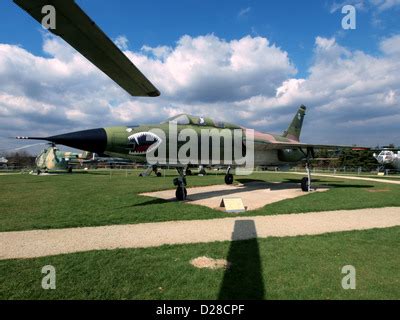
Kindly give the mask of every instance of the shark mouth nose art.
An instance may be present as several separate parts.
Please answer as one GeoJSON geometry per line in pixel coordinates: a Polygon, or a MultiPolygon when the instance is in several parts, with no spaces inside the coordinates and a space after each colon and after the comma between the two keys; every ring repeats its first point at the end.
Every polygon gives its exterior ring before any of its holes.
{"type": "Polygon", "coordinates": [[[159,147],[162,142],[162,139],[156,135],[150,132],[140,132],[132,135],[128,137],[129,141],[129,145],[131,146],[130,154],[144,154],[155,150],[159,147]]]}

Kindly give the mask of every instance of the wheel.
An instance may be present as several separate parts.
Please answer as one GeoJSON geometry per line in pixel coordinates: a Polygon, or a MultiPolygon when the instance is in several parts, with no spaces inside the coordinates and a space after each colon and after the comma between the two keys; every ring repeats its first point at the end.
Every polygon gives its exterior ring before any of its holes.
{"type": "Polygon", "coordinates": [[[162,176],[161,172],[157,172],[156,175],[157,177],[161,177],[162,176]]]}
{"type": "Polygon", "coordinates": [[[191,176],[192,174],[192,172],[189,168],[188,170],[187,168],[186,173],[187,176],[191,176]]]}
{"type": "Polygon", "coordinates": [[[308,188],[308,177],[303,177],[301,181],[301,188],[303,192],[307,192],[309,191],[308,188]]]}
{"type": "Polygon", "coordinates": [[[178,187],[176,190],[176,197],[178,201],[182,201],[186,199],[187,195],[187,191],[186,188],[178,187]]]}
{"type": "Polygon", "coordinates": [[[206,173],[205,169],[201,169],[199,173],[199,175],[204,175],[202,176],[206,175],[206,173]]]}
{"type": "Polygon", "coordinates": [[[229,185],[233,184],[234,179],[232,174],[229,174],[225,175],[225,182],[228,186],[229,185]]]}
{"type": "Polygon", "coordinates": [[[68,173],[72,173],[72,167],[68,167],[67,170],[68,173]]]}

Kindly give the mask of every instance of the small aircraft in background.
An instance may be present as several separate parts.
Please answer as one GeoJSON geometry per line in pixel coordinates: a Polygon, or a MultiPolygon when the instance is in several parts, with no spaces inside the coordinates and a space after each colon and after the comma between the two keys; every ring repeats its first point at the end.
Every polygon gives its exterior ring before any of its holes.
{"type": "Polygon", "coordinates": [[[0,168],[7,168],[8,161],[9,160],[4,157],[0,157],[0,168]]]}
{"type": "MultiPolygon", "coordinates": [[[[100,157],[95,153],[84,151],[80,152],[62,151],[57,147],[55,143],[42,143],[38,144],[34,144],[12,149],[4,149],[7,150],[12,150],[17,151],[34,147],[40,145],[48,145],[42,151],[37,154],[34,161],[36,167],[34,171],[39,175],[42,173],[46,173],[56,171],[65,171],[71,174],[73,169],[87,169],[89,165],[94,168],[101,166],[106,166],[112,168],[115,166],[119,166],[132,165],[133,161],[125,159],[108,157],[104,155],[100,157]]],[[[0,160],[0,168],[7,168],[8,159],[1,157],[0,160]]]]}
{"type": "Polygon", "coordinates": [[[60,151],[55,144],[50,144],[50,146],[46,148],[38,154],[35,160],[36,167],[36,171],[39,176],[42,172],[57,171],[66,171],[71,174],[73,167],[78,165],[82,166],[84,162],[85,163],[94,161],[94,154],[85,151],[82,153],[77,153],[65,151],[60,151]]]}
{"type": "Polygon", "coordinates": [[[400,171],[400,150],[393,148],[383,148],[383,149],[379,154],[375,153],[373,155],[374,157],[378,162],[384,170],[391,169],[395,170],[396,171],[400,171]]]}

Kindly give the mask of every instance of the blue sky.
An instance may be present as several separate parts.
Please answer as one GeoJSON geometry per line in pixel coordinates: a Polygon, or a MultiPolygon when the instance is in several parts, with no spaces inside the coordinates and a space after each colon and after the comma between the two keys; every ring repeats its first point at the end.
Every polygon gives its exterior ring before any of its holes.
{"type": "MultiPolygon", "coordinates": [[[[400,32],[400,23],[398,23],[400,11],[397,7],[380,12],[377,8],[367,4],[357,12],[357,30],[343,31],[341,27],[342,14],[340,10],[332,12],[336,4],[340,6],[341,2],[318,0],[295,1],[291,0],[282,1],[232,0],[176,0],[172,1],[154,0],[147,1],[107,0],[78,0],[77,2],[110,37],[115,38],[123,33],[130,41],[130,48],[136,50],[144,46],[173,45],[184,33],[194,37],[211,33],[227,40],[237,39],[247,35],[259,35],[265,37],[289,53],[301,76],[306,74],[308,68],[312,61],[312,52],[315,38],[319,36],[328,37],[336,36],[341,39],[341,44],[352,49],[357,49],[372,53],[377,53],[377,39],[400,32]],[[376,19],[380,20],[379,26],[375,24],[376,19]]],[[[42,38],[39,25],[11,1],[3,0],[0,4],[0,16],[3,26],[0,30],[0,42],[18,44],[36,54],[42,55],[42,38]]],[[[343,3],[356,4],[361,1],[347,1],[343,3]]]]}
{"type": "Polygon", "coordinates": [[[374,145],[393,143],[400,145],[398,126],[400,119],[400,0],[357,0],[353,1],[309,0],[305,1],[225,0],[170,0],[135,1],[77,0],[78,5],[114,40],[118,38],[128,41],[123,51],[161,91],[162,97],[154,99],[131,98],[60,39],[49,35],[29,16],[11,1],[2,0],[0,4],[0,110],[0,147],[12,144],[6,137],[17,135],[47,135],[88,128],[124,124],[156,122],[181,112],[212,116],[267,132],[283,132],[300,103],[309,106],[302,140],[309,142],[374,145]],[[343,30],[341,8],[348,3],[357,8],[357,30],[343,30]]]}

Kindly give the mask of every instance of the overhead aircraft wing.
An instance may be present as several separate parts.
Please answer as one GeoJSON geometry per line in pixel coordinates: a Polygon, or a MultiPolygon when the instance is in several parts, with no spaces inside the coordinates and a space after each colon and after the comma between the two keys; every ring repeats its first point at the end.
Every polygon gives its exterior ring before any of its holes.
{"type": "Polygon", "coordinates": [[[85,13],[73,0],[12,0],[19,6],[32,16],[36,20],[40,23],[45,15],[41,13],[44,5],[53,5],[56,11],[56,26],[55,30],[49,29],[53,34],[58,35],[84,56],[107,75],[132,96],[146,96],[155,97],[160,95],[159,91],[122,52],[110,39],[85,13]]]}
{"type": "Polygon", "coordinates": [[[271,143],[271,142],[267,143],[258,144],[258,146],[264,149],[269,150],[290,149],[298,148],[303,149],[308,149],[310,148],[315,149],[319,149],[336,150],[341,149],[362,150],[370,150],[370,148],[364,147],[353,146],[335,145],[325,145],[315,144],[297,143],[275,142],[271,143]]]}

